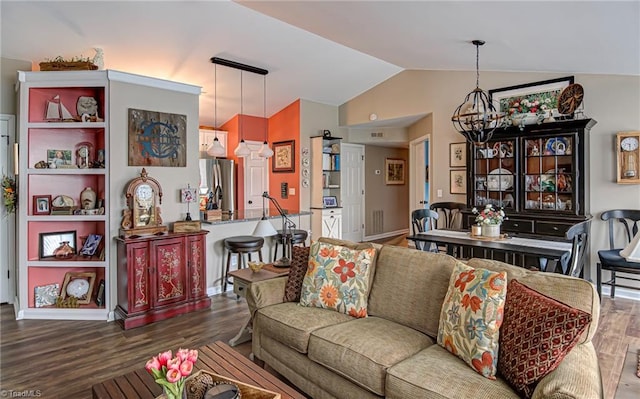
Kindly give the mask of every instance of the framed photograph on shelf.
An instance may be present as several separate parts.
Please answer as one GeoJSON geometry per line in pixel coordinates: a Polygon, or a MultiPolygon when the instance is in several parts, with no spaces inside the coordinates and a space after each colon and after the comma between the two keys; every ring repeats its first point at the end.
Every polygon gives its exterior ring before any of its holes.
{"type": "Polygon", "coordinates": [[[76,253],[76,231],[66,231],[62,232],[55,232],[39,233],[39,259],[51,258],[52,257],[68,257],[76,253]]]}
{"type": "Polygon", "coordinates": [[[465,141],[461,143],[450,143],[450,154],[449,158],[450,162],[450,167],[455,168],[462,167],[466,167],[466,150],[467,146],[465,141]]]}
{"type": "Polygon", "coordinates": [[[276,173],[283,172],[295,172],[295,141],[291,140],[291,141],[274,142],[273,145],[274,156],[272,158],[272,172],[276,173]]]}
{"type": "Polygon", "coordinates": [[[47,149],[47,161],[49,168],[68,168],[72,167],[72,150],[67,150],[47,149]]]}
{"type": "Polygon", "coordinates": [[[33,215],[49,215],[51,211],[51,195],[33,195],[33,215]]]}
{"type": "Polygon", "coordinates": [[[323,206],[328,208],[332,207],[336,207],[338,206],[337,201],[337,197],[335,196],[323,196],[323,206]]]}
{"type": "Polygon", "coordinates": [[[401,159],[385,158],[385,183],[388,185],[401,185],[405,184],[405,160],[401,159]]]}
{"type": "Polygon", "coordinates": [[[68,297],[72,297],[76,298],[78,304],[90,304],[96,277],[96,272],[66,272],[65,277],[60,295],[62,301],[68,297]]]}
{"type": "Polygon", "coordinates": [[[540,111],[540,107],[544,105],[546,109],[552,109],[552,117],[573,117],[573,114],[569,115],[561,115],[558,111],[558,97],[564,88],[574,83],[574,76],[565,77],[511,86],[489,90],[490,100],[498,112],[501,112],[508,116],[515,113],[536,113],[540,111]]]}
{"type": "Polygon", "coordinates": [[[467,179],[466,176],[466,170],[450,170],[450,194],[466,194],[467,179]]]}

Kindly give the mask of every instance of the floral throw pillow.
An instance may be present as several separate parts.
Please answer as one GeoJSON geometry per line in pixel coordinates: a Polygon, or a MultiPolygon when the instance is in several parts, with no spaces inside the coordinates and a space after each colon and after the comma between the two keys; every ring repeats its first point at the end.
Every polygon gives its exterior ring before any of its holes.
{"type": "Polygon", "coordinates": [[[283,299],[286,302],[299,302],[300,298],[303,280],[307,270],[310,250],[310,248],[308,247],[293,246],[292,251],[292,255],[290,268],[287,281],[285,287],[285,291],[283,299]]]}
{"type": "Polygon", "coordinates": [[[303,281],[300,302],[301,306],[317,307],[330,309],[359,318],[367,316],[367,308],[372,261],[376,252],[375,248],[355,250],[342,246],[319,242],[311,244],[307,271],[303,281]]]}
{"type": "Polygon", "coordinates": [[[520,283],[516,279],[509,282],[507,298],[505,305],[504,324],[501,331],[498,370],[508,383],[524,398],[531,398],[538,382],[557,367],[579,340],[583,331],[588,328],[591,321],[591,314],[569,306],[546,296],[520,283]]]}
{"type": "Polygon", "coordinates": [[[497,362],[499,339],[499,330],[502,323],[504,307],[507,289],[506,280],[506,272],[494,272],[480,268],[474,269],[458,261],[452,273],[448,291],[441,311],[438,334],[437,343],[463,360],[477,372],[487,378],[494,379],[497,369],[497,362]]]}

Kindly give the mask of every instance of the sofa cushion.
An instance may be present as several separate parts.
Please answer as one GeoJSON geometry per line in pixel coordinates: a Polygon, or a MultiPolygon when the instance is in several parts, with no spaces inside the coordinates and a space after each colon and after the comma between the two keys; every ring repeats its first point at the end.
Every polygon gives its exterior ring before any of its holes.
{"type": "Polygon", "coordinates": [[[506,271],[508,282],[516,279],[521,283],[547,296],[567,305],[589,313],[592,320],[589,326],[582,335],[579,344],[589,342],[597,330],[600,308],[600,299],[593,284],[586,280],[556,273],[533,272],[495,260],[473,258],[467,262],[468,266],[485,268],[494,271],[506,271]]]}
{"type": "Polygon", "coordinates": [[[375,393],[384,396],[385,392],[386,370],[396,363],[435,343],[428,336],[415,330],[388,320],[374,317],[368,317],[316,330],[311,335],[309,342],[309,358],[317,362],[375,393]]]}
{"type": "Polygon", "coordinates": [[[587,328],[592,318],[588,313],[570,307],[546,296],[514,280],[509,283],[505,308],[504,323],[500,339],[500,350],[497,368],[507,381],[524,397],[530,398],[538,381],[556,368],[562,361],[566,355],[576,344],[583,330],[587,328]]]}
{"type": "Polygon", "coordinates": [[[443,254],[431,253],[405,248],[385,245],[380,251],[375,269],[375,276],[369,299],[369,315],[376,316],[402,324],[427,334],[434,339],[437,337],[440,312],[448,287],[450,276],[456,261],[453,257],[443,254]]]}
{"type": "Polygon", "coordinates": [[[292,251],[291,262],[283,299],[286,302],[299,302],[301,293],[302,283],[307,270],[309,257],[310,247],[293,246],[292,251]]]}
{"type": "Polygon", "coordinates": [[[421,398],[473,398],[480,399],[509,398],[519,398],[503,379],[489,380],[477,373],[472,372],[464,361],[454,356],[438,345],[433,345],[423,350],[411,357],[392,366],[387,372],[386,390],[385,397],[392,399],[421,398]]]}
{"type": "Polygon", "coordinates": [[[300,301],[300,305],[330,309],[356,317],[367,317],[367,304],[372,260],[375,255],[376,250],[372,248],[354,250],[341,246],[318,242],[314,242],[311,246],[308,267],[303,283],[300,301]]]}
{"type": "Polygon", "coordinates": [[[303,307],[291,302],[288,302],[279,304],[268,306],[259,310],[256,314],[257,319],[253,322],[260,324],[260,331],[264,334],[296,350],[301,353],[307,353],[309,338],[310,334],[315,330],[324,327],[353,320],[350,316],[340,313],[317,308],[303,307]]]}
{"type": "Polygon", "coordinates": [[[505,272],[492,272],[486,269],[474,269],[458,261],[451,276],[448,291],[444,301],[440,318],[440,325],[437,340],[438,344],[463,360],[477,372],[490,379],[495,379],[498,351],[499,330],[501,326],[507,287],[505,272]]]}

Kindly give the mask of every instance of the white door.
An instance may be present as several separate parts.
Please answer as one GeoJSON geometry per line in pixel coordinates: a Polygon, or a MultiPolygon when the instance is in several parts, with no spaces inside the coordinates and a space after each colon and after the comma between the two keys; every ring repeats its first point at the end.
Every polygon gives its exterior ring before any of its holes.
{"type": "MultiPolygon", "coordinates": [[[[410,211],[429,207],[429,199],[430,193],[427,173],[428,158],[430,158],[428,151],[430,136],[426,135],[414,140],[410,142],[410,171],[411,175],[410,194],[410,211]]],[[[408,218],[411,217],[409,212],[408,218]]]]}
{"type": "Polygon", "coordinates": [[[262,210],[262,194],[266,191],[268,191],[269,185],[268,165],[269,159],[258,156],[258,152],[262,145],[262,142],[250,141],[245,141],[251,151],[250,156],[244,158],[244,204],[239,208],[247,210],[262,210]]]}
{"type": "MultiPolygon", "coordinates": [[[[15,227],[15,213],[7,214],[3,209],[0,213],[0,303],[12,303],[15,296],[15,275],[16,269],[15,246],[16,246],[15,239],[16,234],[15,227]]],[[[13,146],[15,142],[15,116],[11,115],[0,114],[0,168],[1,176],[5,176],[15,177],[14,165],[13,146]]],[[[4,209],[4,204],[1,208],[4,209]]]]}
{"type": "Polygon", "coordinates": [[[364,232],[364,213],[365,209],[364,196],[364,145],[343,143],[341,146],[341,177],[342,219],[342,238],[346,240],[357,242],[362,241],[364,232]]]}

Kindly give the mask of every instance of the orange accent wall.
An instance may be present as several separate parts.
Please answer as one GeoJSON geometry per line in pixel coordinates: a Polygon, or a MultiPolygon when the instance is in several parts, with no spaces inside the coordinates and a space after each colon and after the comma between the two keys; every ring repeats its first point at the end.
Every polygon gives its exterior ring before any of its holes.
{"type": "Polygon", "coordinates": [[[272,116],[269,120],[268,130],[269,134],[269,143],[272,148],[274,142],[293,140],[295,141],[294,150],[295,157],[294,158],[295,172],[281,173],[272,173],[272,159],[270,160],[269,171],[269,194],[278,200],[278,203],[285,209],[300,209],[300,189],[299,185],[300,163],[300,100],[296,100],[291,104],[272,116]],[[284,182],[288,183],[288,188],[295,188],[296,195],[289,195],[287,199],[280,198],[280,184],[284,182]]]}

